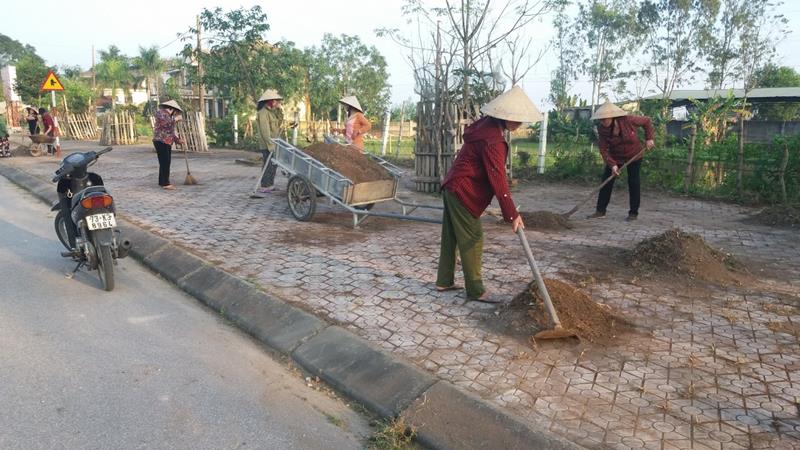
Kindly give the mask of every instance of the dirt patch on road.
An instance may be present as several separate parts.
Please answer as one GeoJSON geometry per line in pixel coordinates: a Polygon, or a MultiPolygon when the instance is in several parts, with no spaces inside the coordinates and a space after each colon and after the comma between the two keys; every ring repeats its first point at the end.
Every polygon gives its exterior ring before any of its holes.
{"type": "Polygon", "coordinates": [[[352,147],[335,144],[316,143],[303,149],[303,151],[329,168],[334,170],[352,181],[356,184],[366,182],[385,180],[392,180],[392,175],[377,163],[366,156],[360,151],[352,147]]]}
{"type": "Polygon", "coordinates": [[[715,249],[708,245],[700,235],[686,232],[673,228],[653,237],[643,240],[632,250],[630,266],[646,273],[674,273],[685,274],[691,277],[714,282],[737,282],[745,271],[744,265],[738,261],[731,255],[715,249]]]}
{"type": "Polygon", "coordinates": [[[554,213],[549,211],[539,210],[540,211],[526,212],[521,212],[522,219],[526,227],[534,230],[553,231],[568,229],[573,228],[568,218],[560,214],[554,213]]]}
{"type": "Polygon", "coordinates": [[[800,227],[800,208],[792,206],[779,205],[768,207],[761,211],[757,214],[746,219],[747,222],[778,227],[782,227],[795,228],[800,227]]]}
{"type": "MultiPolygon", "coordinates": [[[[544,279],[547,289],[563,327],[576,333],[582,341],[597,344],[608,343],[625,333],[633,331],[633,325],[625,320],[609,306],[595,302],[588,295],[564,282],[553,279],[544,279]]],[[[495,330],[529,342],[536,332],[552,328],[552,323],[543,301],[539,295],[536,283],[532,282],[508,304],[501,308],[492,320],[495,330]]]]}

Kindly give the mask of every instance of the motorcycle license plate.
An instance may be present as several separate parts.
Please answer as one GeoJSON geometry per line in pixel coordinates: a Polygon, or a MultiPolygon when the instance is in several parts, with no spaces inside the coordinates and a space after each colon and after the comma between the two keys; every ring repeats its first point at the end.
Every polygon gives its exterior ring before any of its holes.
{"type": "Polygon", "coordinates": [[[111,228],[116,226],[115,217],[113,213],[103,213],[101,214],[90,215],[85,218],[89,230],[94,230],[111,228]]]}

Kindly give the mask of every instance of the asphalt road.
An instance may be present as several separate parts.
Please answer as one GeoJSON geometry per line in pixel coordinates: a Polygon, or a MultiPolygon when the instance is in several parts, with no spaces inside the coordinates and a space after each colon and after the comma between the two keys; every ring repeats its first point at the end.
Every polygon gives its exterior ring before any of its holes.
{"type": "Polygon", "coordinates": [[[131,259],[122,260],[115,268],[116,289],[109,293],[102,290],[96,272],[80,271],[72,280],[66,276],[74,265],[59,255],[61,248],[52,226],[53,215],[44,204],[0,176],[0,378],[0,449],[72,448],[338,449],[361,448],[369,429],[366,419],[338,400],[307,386],[306,380],[265,353],[255,343],[196,302],[131,259]]]}

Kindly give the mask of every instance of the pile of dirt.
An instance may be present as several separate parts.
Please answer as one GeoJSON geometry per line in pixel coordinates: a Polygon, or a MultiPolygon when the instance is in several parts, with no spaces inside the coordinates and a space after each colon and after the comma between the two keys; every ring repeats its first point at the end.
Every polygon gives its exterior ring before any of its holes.
{"type": "Polygon", "coordinates": [[[366,182],[385,180],[391,180],[393,176],[376,162],[366,156],[359,150],[352,147],[335,144],[317,143],[303,149],[303,151],[329,168],[339,173],[350,180],[355,184],[366,182]]]}
{"type": "MultiPolygon", "coordinates": [[[[632,331],[633,326],[616,315],[609,306],[596,303],[586,294],[561,281],[553,279],[544,279],[549,294],[563,327],[576,333],[582,340],[597,343],[607,342],[626,332],[632,331]]],[[[531,282],[524,291],[517,295],[511,303],[511,308],[518,309],[525,309],[529,318],[533,319],[540,330],[552,328],[552,323],[543,301],[539,295],[536,282],[531,282]]]]}
{"type": "Polygon", "coordinates": [[[783,227],[800,227],[800,210],[796,207],[783,205],[767,207],[757,214],[748,219],[754,223],[772,226],[783,227]]]}
{"type": "Polygon", "coordinates": [[[735,281],[737,277],[736,272],[744,271],[744,266],[729,254],[724,253],[709,246],[700,235],[686,232],[673,228],[653,237],[644,240],[635,247],[631,256],[631,264],[634,268],[650,272],[661,272],[686,274],[693,278],[698,278],[710,281],[735,281]]]}
{"type": "Polygon", "coordinates": [[[526,228],[538,230],[556,230],[571,229],[572,227],[568,218],[561,214],[554,213],[549,211],[539,210],[540,211],[528,212],[521,212],[520,215],[521,215],[526,228]]]}

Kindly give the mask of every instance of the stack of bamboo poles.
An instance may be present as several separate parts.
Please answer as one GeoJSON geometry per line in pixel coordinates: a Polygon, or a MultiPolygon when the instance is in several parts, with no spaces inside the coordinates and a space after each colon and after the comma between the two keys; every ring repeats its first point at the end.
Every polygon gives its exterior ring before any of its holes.
{"type": "Polygon", "coordinates": [[[463,141],[463,130],[467,123],[457,105],[445,102],[439,105],[431,101],[424,101],[417,104],[417,119],[415,153],[415,190],[419,192],[438,192],[443,178],[452,165],[455,156],[463,141]]]}
{"type": "Polygon", "coordinates": [[[205,129],[205,119],[200,112],[195,111],[191,112],[187,112],[183,114],[183,120],[177,122],[176,127],[176,132],[184,143],[177,147],[185,151],[200,152],[208,152],[209,150],[205,129]]]}
{"type": "Polygon", "coordinates": [[[98,130],[96,117],[90,113],[86,113],[76,114],[68,113],[59,120],[62,136],[75,140],[94,140],[98,138],[98,130]]]}
{"type": "Polygon", "coordinates": [[[132,113],[127,112],[105,113],[103,117],[102,131],[100,138],[100,145],[128,145],[135,144],[137,141],[135,126],[135,119],[132,113]]]}

